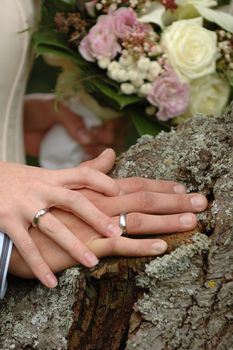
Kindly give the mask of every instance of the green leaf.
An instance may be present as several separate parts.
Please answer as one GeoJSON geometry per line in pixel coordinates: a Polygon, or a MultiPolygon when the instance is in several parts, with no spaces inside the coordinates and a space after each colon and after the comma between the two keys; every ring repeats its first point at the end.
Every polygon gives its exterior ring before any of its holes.
{"type": "Polygon", "coordinates": [[[217,0],[218,4],[218,6],[221,6],[230,4],[231,0],[217,0]]]}
{"type": "Polygon", "coordinates": [[[32,40],[33,40],[33,44],[36,50],[41,45],[46,46],[50,46],[54,48],[60,49],[69,53],[74,56],[74,54],[73,50],[68,47],[67,42],[67,36],[62,33],[58,32],[54,30],[45,30],[43,31],[38,31],[34,33],[32,40]]]}
{"type": "Polygon", "coordinates": [[[130,114],[133,122],[140,136],[147,134],[154,136],[158,135],[162,130],[167,131],[169,131],[169,126],[161,123],[160,122],[155,120],[153,121],[149,119],[148,118],[142,110],[141,113],[137,111],[132,111],[130,114]]]}
{"type": "Polygon", "coordinates": [[[78,51],[72,50],[67,44],[67,39],[65,35],[59,32],[52,30],[45,30],[43,31],[38,31],[34,33],[32,40],[37,55],[52,54],[56,57],[62,57],[66,58],[70,60],[74,63],[81,67],[86,67],[91,65],[84,60],[81,56],[78,51]]]}

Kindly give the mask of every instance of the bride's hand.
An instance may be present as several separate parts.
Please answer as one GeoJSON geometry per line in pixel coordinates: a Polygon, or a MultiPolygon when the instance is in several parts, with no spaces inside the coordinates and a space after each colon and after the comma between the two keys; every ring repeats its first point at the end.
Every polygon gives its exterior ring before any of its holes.
{"type": "MultiPolygon", "coordinates": [[[[118,224],[113,219],[99,209],[79,191],[75,191],[72,189],[88,188],[101,193],[107,196],[116,196],[120,194],[121,190],[118,183],[103,173],[86,165],[71,169],[61,170],[50,170],[22,165],[2,162],[0,166],[0,230],[7,233],[14,243],[19,252],[37,278],[48,287],[54,287],[57,282],[55,277],[39,250],[36,244],[32,239],[28,231],[33,221],[35,215],[40,209],[55,207],[71,212],[79,217],[102,235],[110,237],[122,234],[118,224]]],[[[89,267],[96,265],[98,260],[91,250],[60,221],[52,212],[49,212],[39,219],[39,227],[42,232],[59,245],[75,260],[89,267]]],[[[112,150],[107,150],[92,162],[98,167],[104,167],[105,171],[109,171],[113,164],[116,156],[112,150]]]]}
{"type": "MultiPolygon", "coordinates": [[[[185,194],[182,186],[174,182],[162,181],[157,181],[135,178],[116,180],[124,190],[126,195],[114,197],[107,197],[101,194],[88,190],[82,190],[82,193],[94,203],[101,210],[111,217],[118,223],[120,213],[127,213],[127,232],[129,235],[166,233],[187,231],[193,229],[197,223],[195,213],[204,210],[207,205],[207,201],[205,197],[199,194],[185,194]]],[[[118,237],[104,238],[84,222],[71,214],[58,210],[54,210],[53,214],[69,228],[80,241],[87,246],[99,257],[112,255],[113,256],[148,256],[159,255],[165,252],[167,245],[162,239],[131,239],[124,237],[118,237]]],[[[53,271],[57,272],[69,267],[76,265],[76,261],[52,240],[40,233],[35,229],[30,229],[31,236],[40,250],[44,258],[48,263],[53,271]]],[[[26,263],[25,263],[16,250],[14,250],[12,256],[10,266],[10,272],[22,277],[33,277],[34,275],[26,263]]]]}

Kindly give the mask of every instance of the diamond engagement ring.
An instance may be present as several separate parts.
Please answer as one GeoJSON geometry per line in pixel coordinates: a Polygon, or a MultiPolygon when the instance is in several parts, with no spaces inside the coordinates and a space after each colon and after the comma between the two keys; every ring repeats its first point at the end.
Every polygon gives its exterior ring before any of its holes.
{"type": "Polygon", "coordinates": [[[39,222],[39,218],[43,216],[47,213],[48,213],[49,209],[50,208],[45,208],[38,210],[35,215],[32,221],[32,226],[34,227],[38,226],[39,222]]]}
{"type": "Polygon", "coordinates": [[[125,237],[129,236],[127,234],[127,214],[123,213],[121,215],[120,213],[119,220],[119,225],[122,230],[122,235],[127,236],[125,237]]]}

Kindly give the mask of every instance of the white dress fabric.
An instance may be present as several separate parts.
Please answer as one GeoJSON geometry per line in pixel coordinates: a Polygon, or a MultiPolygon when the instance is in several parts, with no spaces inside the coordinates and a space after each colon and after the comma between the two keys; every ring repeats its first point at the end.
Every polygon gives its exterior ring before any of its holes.
{"type": "Polygon", "coordinates": [[[0,161],[10,161],[19,163],[23,163],[25,159],[24,154],[22,113],[23,101],[28,73],[30,69],[31,63],[30,45],[32,30],[35,25],[36,9],[38,2],[34,0],[1,0],[0,23],[0,31],[1,35],[0,42],[0,95],[0,161]]]}

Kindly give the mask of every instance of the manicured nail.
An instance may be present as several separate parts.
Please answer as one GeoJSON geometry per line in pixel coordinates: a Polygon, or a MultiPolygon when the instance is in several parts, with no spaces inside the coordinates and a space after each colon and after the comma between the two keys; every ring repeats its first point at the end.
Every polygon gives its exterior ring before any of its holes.
{"type": "Polygon", "coordinates": [[[182,194],[186,193],[186,190],[185,186],[178,184],[179,185],[175,185],[173,189],[174,191],[174,193],[178,194],[182,194]]]}
{"type": "Polygon", "coordinates": [[[185,226],[189,226],[193,224],[193,216],[190,214],[183,214],[185,215],[181,215],[179,218],[180,223],[185,226]]]}
{"type": "Polygon", "coordinates": [[[91,141],[91,137],[89,136],[85,130],[77,130],[77,137],[78,137],[80,142],[85,145],[90,143],[91,141]]]}
{"type": "Polygon", "coordinates": [[[192,205],[195,210],[204,210],[206,206],[206,201],[205,197],[204,197],[200,195],[196,195],[192,197],[191,198],[191,203],[192,205]]]}
{"type": "Polygon", "coordinates": [[[107,230],[110,234],[116,236],[120,236],[122,233],[122,229],[118,226],[111,223],[111,224],[108,225],[107,230]]]}
{"type": "Polygon", "coordinates": [[[167,243],[164,241],[160,241],[153,243],[151,247],[152,253],[153,254],[160,254],[166,251],[167,247],[167,243]]]}
{"type": "Polygon", "coordinates": [[[92,267],[97,265],[99,261],[95,255],[89,252],[87,252],[84,254],[84,258],[88,266],[88,267],[92,267]]]}
{"type": "Polygon", "coordinates": [[[50,273],[46,275],[45,278],[46,286],[50,288],[52,288],[56,287],[58,283],[56,277],[51,273],[50,273]]]}

